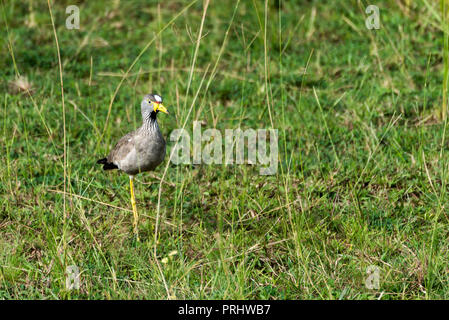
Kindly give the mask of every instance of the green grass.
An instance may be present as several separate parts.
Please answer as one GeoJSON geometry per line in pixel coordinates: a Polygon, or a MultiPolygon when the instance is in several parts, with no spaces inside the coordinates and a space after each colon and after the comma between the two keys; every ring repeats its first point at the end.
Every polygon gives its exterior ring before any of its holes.
{"type": "Polygon", "coordinates": [[[51,6],[60,49],[64,94],[63,106],[57,48],[47,1],[2,1],[0,65],[2,71],[0,149],[0,299],[81,299],[445,299],[449,298],[448,157],[446,124],[438,116],[442,103],[444,29],[435,14],[440,12],[439,2],[379,1],[381,29],[366,30],[364,1],[279,1],[242,0],[238,2],[213,1],[208,5],[199,43],[198,38],[204,10],[203,2],[177,1],[159,4],[155,1],[54,1],[51,6]],[[148,92],[160,93],[173,116],[160,115],[159,123],[165,137],[185,124],[191,133],[194,119],[205,122],[205,128],[275,128],[279,130],[279,170],[275,176],[261,176],[256,165],[177,165],[164,163],[155,172],[138,175],[135,185],[140,219],[140,242],[133,241],[132,216],[127,175],[104,171],[94,162],[105,155],[122,135],[140,125],[140,99],[148,92]],[[80,9],[80,30],[65,29],[65,7],[76,3],[80,9]],[[74,264],[82,271],[80,290],[67,290],[65,270],[74,264]],[[366,270],[372,264],[380,269],[380,289],[365,288],[366,270]],[[32,94],[15,92],[9,84],[19,74],[27,77],[33,88],[32,94]]]}

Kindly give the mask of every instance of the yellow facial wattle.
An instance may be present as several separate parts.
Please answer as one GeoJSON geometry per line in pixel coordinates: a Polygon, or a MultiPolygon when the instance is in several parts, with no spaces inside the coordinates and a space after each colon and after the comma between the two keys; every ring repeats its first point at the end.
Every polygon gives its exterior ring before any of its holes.
{"type": "Polygon", "coordinates": [[[165,106],[164,106],[160,103],[153,103],[154,107],[154,111],[157,112],[155,111],[160,111],[164,113],[169,114],[169,113],[165,106]]]}

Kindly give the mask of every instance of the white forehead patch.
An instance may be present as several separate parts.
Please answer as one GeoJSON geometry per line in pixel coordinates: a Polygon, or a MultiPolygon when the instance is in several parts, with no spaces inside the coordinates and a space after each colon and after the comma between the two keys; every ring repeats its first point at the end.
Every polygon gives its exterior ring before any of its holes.
{"type": "Polygon", "coordinates": [[[153,95],[156,102],[161,103],[162,102],[162,98],[158,95],[154,94],[156,95],[153,95]]]}

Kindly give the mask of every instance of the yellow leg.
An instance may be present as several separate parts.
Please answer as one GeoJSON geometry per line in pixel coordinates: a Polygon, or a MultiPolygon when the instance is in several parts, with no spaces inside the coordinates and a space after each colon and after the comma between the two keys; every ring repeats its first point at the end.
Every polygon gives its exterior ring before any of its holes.
{"type": "Polygon", "coordinates": [[[133,230],[136,237],[137,241],[139,241],[138,230],[138,216],[135,198],[134,194],[133,181],[133,176],[129,176],[130,180],[130,185],[131,201],[133,212],[134,221],[133,222],[133,230]]]}

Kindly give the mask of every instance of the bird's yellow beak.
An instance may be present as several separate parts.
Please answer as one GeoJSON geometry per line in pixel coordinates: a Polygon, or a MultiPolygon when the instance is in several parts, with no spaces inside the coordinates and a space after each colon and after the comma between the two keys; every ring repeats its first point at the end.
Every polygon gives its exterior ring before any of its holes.
{"type": "Polygon", "coordinates": [[[169,114],[169,113],[165,106],[161,105],[163,104],[154,103],[154,111],[160,111],[164,113],[169,114]]]}

